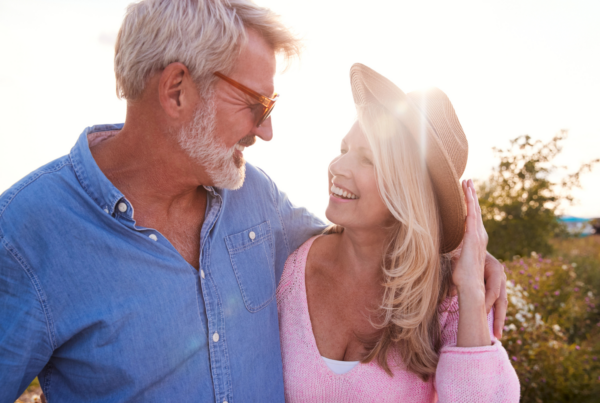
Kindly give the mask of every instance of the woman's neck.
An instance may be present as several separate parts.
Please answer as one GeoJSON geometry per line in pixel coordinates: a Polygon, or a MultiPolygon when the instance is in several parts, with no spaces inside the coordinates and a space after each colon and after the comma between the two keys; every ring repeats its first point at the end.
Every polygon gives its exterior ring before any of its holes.
{"type": "Polygon", "coordinates": [[[387,244],[387,234],[383,231],[358,231],[346,228],[339,236],[338,244],[336,249],[337,253],[335,260],[347,270],[349,275],[381,282],[382,278],[381,268],[387,244]]]}

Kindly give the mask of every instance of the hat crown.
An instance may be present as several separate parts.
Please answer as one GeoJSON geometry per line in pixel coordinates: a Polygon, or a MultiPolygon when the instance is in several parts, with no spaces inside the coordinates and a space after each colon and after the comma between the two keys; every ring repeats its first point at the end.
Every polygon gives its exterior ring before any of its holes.
{"type": "Polygon", "coordinates": [[[434,129],[438,137],[442,143],[458,176],[461,177],[464,172],[466,166],[468,155],[468,142],[464,132],[453,107],[449,99],[445,93],[437,88],[431,88],[426,90],[409,92],[407,95],[413,102],[434,129]]]}

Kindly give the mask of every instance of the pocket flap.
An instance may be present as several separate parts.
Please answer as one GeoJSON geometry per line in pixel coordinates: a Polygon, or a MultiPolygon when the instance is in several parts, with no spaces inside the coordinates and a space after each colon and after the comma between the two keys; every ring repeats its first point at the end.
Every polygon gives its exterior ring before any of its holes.
{"type": "Polygon", "coordinates": [[[270,240],[271,232],[269,220],[264,222],[239,233],[227,236],[226,241],[227,247],[230,254],[235,254],[241,252],[262,242],[267,239],[270,240]]]}

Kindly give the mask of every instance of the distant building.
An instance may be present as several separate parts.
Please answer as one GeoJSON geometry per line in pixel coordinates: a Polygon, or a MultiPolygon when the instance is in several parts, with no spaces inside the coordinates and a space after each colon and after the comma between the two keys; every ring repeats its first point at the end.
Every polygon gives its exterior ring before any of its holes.
{"type": "Polygon", "coordinates": [[[570,233],[575,234],[582,236],[586,236],[595,234],[599,233],[600,228],[596,228],[597,223],[598,219],[588,218],[582,218],[570,216],[562,216],[558,218],[560,222],[566,225],[567,229],[570,233]]]}

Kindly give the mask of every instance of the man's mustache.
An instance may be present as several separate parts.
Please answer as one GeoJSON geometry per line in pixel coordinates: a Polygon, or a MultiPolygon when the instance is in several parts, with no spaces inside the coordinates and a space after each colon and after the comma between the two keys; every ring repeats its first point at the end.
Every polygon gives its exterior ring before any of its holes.
{"type": "Polygon", "coordinates": [[[240,145],[245,147],[252,146],[256,141],[256,136],[254,135],[248,135],[240,140],[238,143],[240,145]]]}

